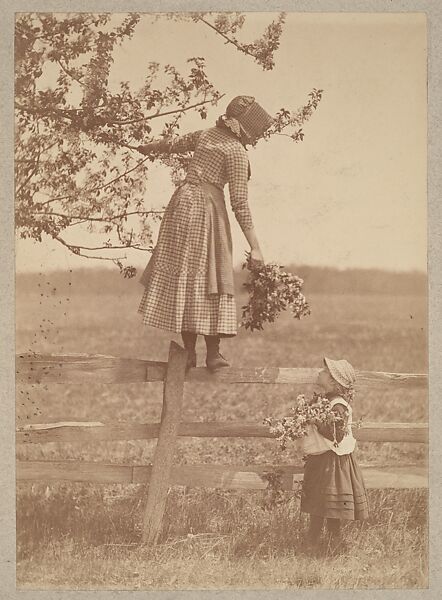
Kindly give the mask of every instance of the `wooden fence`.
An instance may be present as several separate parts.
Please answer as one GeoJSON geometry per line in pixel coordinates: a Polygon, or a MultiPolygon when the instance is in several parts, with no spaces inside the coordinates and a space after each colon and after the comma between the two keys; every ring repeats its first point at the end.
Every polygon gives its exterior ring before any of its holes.
{"type": "MultiPolygon", "coordinates": [[[[72,460],[16,461],[16,480],[54,481],[59,480],[104,483],[149,483],[143,522],[143,541],[154,545],[158,538],[165,509],[168,487],[174,485],[236,489],[265,489],[269,484],[269,474],[278,474],[282,490],[292,490],[302,478],[302,465],[174,465],[173,460],[177,436],[204,437],[274,437],[265,425],[247,422],[181,422],[181,415],[185,382],[193,382],[241,384],[247,383],[268,384],[310,384],[316,381],[318,369],[265,367],[261,368],[228,368],[211,375],[205,368],[195,368],[185,373],[186,351],[172,341],[167,363],[135,359],[126,359],[100,355],[51,355],[21,354],[16,357],[16,381],[21,384],[68,383],[85,383],[90,382],[109,383],[163,382],[163,403],[160,423],[144,423],[60,422],[45,424],[30,424],[16,430],[16,443],[77,442],[111,440],[158,439],[152,465],[145,466],[110,464],[72,460]]],[[[428,488],[427,466],[414,464],[391,467],[384,465],[371,465],[362,468],[367,487],[376,488],[428,488]]],[[[353,433],[360,442],[399,442],[428,443],[428,425],[424,423],[365,423],[353,433]]],[[[427,376],[422,374],[404,374],[362,371],[357,373],[358,388],[382,387],[427,388],[427,376]]]]}

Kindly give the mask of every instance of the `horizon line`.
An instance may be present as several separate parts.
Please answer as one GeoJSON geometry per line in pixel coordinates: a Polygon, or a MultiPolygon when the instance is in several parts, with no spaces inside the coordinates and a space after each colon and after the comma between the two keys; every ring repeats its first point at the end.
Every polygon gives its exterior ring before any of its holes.
{"type": "MultiPolygon", "coordinates": [[[[375,271],[390,274],[418,274],[428,277],[428,270],[423,270],[418,268],[400,269],[396,269],[381,267],[366,267],[360,266],[348,267],[344,267],[328,265],[306,264],[287,263],[281,268],[294,269],[318,269],[332,270],[341,272],[356,271],[375,271]]],[[[16,269],[15,276],[30,276],[44,272],[47,273],[53,273],[83,271],[105,271],[118,273],[118,268],[104,265],[88,266],[83,266],[64,269],[59,267],[53,268],[24,270],[16,269]]],[[[239,272],[243,271],[241,263],[233,267],[234,272],[239,272]]],[[[134,265],[137,270],[137,273],[144,270],[144,266],[140,267],[134,265]]],[[[274,263],[277,261],[270,261],[266,264],[274,263]]]]}

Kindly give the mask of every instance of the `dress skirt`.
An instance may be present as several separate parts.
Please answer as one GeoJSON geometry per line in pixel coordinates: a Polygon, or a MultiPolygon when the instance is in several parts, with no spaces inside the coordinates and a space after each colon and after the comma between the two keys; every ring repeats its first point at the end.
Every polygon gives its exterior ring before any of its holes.
{"type": "Polygon", "coordinates": [[[166,209],[160,227],[157,244],[140,281],[145,288],[137,311],[142,314],[143,324],[176,332],[186,331],[206,335],[234,336],[237,332],[237,317],[234,290],[231,231],[225,203],[223,190],[209,183],[185,181],[174,193],[166,209]]]}
{"type": "Polygon", "coordinates": [[[301,498],[301,511],[318,516],[348,520],[362,520],[367,518],[369,513],[368,500],[362,473],[352,453],[339,456],[334,451],[330,450],[325,453],[307,456],[304,471],[304,477],[301,498]]]}

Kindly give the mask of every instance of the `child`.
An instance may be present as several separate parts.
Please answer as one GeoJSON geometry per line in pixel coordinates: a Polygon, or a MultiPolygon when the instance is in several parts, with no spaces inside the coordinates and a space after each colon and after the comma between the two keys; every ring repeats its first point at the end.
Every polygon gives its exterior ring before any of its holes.
{"type": "Polygon", "coordinates": [[[325,518],[327,525],[329,546],[333,553],[343,550],[341,535],[341,521],[366,519],[368,515],[368,501],[361,471],[353,456],[356,441],[351,431],[353,387],[355,382],[355,372],[350,363],[345,360],[332,360],[324,357],[324,367],[319,373],[318,384],[331,401],[332,411],[342,418],[333,424],[313,424],[308,426],[308,434],[303,439],[303,449],[306,456],[301,501],[301,511],[311,514],[308,535],[308,545],[315,551],[318,547],[325,518]]]}

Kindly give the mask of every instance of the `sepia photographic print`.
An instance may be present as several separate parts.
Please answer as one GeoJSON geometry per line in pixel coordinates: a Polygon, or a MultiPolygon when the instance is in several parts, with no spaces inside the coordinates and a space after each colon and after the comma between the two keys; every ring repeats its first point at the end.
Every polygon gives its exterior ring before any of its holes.
{"type": "Polygon", "coordinates": [[[242,9],[201,12],[148,12],[96,10],[90,2],[90,12],[25,10],[14,14],[15,328],[16,587],[20,590],[200,590],[407,590],[429,588],[429,458],[427,220],[427,18],[425,12],[314,12],[242,9]]]}

